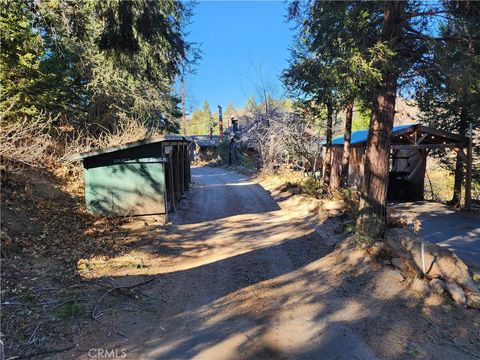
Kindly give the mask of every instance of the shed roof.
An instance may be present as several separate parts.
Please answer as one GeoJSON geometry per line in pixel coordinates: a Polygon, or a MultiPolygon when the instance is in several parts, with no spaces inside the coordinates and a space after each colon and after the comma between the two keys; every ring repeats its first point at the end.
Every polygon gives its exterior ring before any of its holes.
{"type": "Polygon", "coordinates": [[[217,147],[220,141],[220,137],[217,135],[212,135],[212,137],[209,136],[211,135],[192,135],[191,137],[192,141],[200,147],[217,147]]]}
{"type": "Polygon", "coordinates": [[[177,135],[162,135],[151,137],[146,139],[108,147],[94,150],[87,152],[76,154],[68,158],[72,161],[79,160],[103,154],[110,153],[117,151],[136,147],[149,144],[162,142],[169,141],[190,141],[192,140],[188,137],[177,135]]]}
{"type": "MultiPolygon", "coordinates": [[[[468,146],[468,139],[458,135],[441,130],[417,124],[408,124],[393,127],[391,138],[391,145],[393,149],[415,149],[444,148],[460,148],[468,146]]],[[[353,132],[351,138],[351,145],[360,147],[366,144],[368,137],[368,129],[353,132]]],[[[332,146],[343,146],[344,142],[344,136],[340,136],[332,140],[332,146]]]]}

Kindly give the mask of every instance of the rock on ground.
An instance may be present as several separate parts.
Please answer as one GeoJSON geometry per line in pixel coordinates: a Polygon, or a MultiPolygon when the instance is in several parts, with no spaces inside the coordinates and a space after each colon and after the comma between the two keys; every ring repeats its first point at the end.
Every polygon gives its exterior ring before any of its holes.
{"type": "Polygon", "coordinates": [[[414,278],[414,279],[411,285],[411,289],[425,296],[429,294],[430,292],[430,288],[427,283],[418,278],[414,278]]]}
{"type": "Polygon", "coordinates": [[[404,269],[405,266],[402,260],[403,259],[397,258],[392,258],[391,261],[392,265],[397,268],[401,270],[404,269]]]}
{"type": "Polygon", "coordinates": [[[445,292],[445,282],[440,279],[436,278],[430,281],[430,285],[434,293],[441,295],[442,294],[445,292]]]}
{"type": "Polygon", "coordinates": [[[453,282],[447,282],[446,285],[446,289],[447,291],[455,302],[461,305],[466,305],[467,302],[465,294],[461,287],[457,284],[453,282]]]}
{"type": "Polygon", "coordinates": [[[475,309],[480,310],[480,294],[478,293],[471,293],[467,295],[467,305],[471,308],[475,309]]]}
{"type": "Polygon", "coordinates": [[[478,286],[475,284],[468,271],[468,267],[453,253],[448,249],[424,241],[409,229],[401,228],[394,228],[388,230],[385,235],[385,242],[400,255],[408,259],[416,267],[418,272],[422,273],[422,261],[421,248],[423,243],[426,269],[426,275],[431,278],[436,278],[440,277],[450,282],[454,282],[461,285],[462,288],[472,292],[479,292],[478,286]]]}

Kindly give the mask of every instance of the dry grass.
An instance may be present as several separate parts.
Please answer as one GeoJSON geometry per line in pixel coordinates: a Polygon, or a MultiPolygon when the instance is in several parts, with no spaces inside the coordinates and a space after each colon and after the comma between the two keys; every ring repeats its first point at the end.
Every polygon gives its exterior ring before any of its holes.
{"type": "MultiPolygon", "coordinates": [[[[425,188],[424,195],[426,200],[431,200],[445,203],[451,200],[453,196],[454,182],[454,175],[452,172],[445,169],[440,166],[435,158],[430,158],[427,166],[427,170],[425,180],[425,188]]],[[[480,183],[475,181],[475,178],[472,184],[472,199],[478,202],[480,199],[480,183]]],[[[464,205],[465,184],[463,181],[461,201],[464,205]]]]}
{"type": "Polygon", "coordinates": [[[432,200],[441,202],[445,202],[451,200],[453,195],[454,179],[454,175],[450,172],[442,168],[437,164],[432,161],[428,168],[426,173],[425,186],[425,198],[428,200],[432,200]]]}
{"type": "Polygon", "coordinates": [[[386,218],[387,226],[392,228],[397,227],[406,228],[410,227],[415,233],[419,232],[421,228],[421,221],[418,219],[416,214],[412,213],[407,213],[401,210],[389,207],[387,210],[387,216],[386,218]]]}
{"type": "Polygon", "coordinates": [[[9,126],[2,126],[0,130],[0,154],[2,161],[2,166],[5,170],[16,171],[20,171],[25,167],[33,167],[37,168],[46,166],[52,159],[53,141],[51,137],[48,133],[48,124],[38,119],[30,122],[25,119],[9,126]]]}
{"type": "Polygon", "coordinates": [[[156,134],[149,130],[144,124],[137,120],[126,118],[112,129],[102,128],[95,133],[91,133],[85,130],[76,130],[71,127],[52,126],[53,120],[40,116],[33,120],[24,119],[12,124],[3,124],[0,130],[0,154],[2,162],[2,170],[20,172],[29,168],[42,168],[51,172],[60,179],[65,190],[72,193],[78,193],[83,182],[81,161],[70,161],[69,158],[73,155],[94,149],[118,145],[143,139],[156,134]]]}

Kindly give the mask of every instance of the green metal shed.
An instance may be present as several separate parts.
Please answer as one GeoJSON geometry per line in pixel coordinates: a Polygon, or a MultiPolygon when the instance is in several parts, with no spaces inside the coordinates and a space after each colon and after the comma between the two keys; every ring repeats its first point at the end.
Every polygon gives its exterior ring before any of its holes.
{"type": "Polygon", "coordinates": [[[81,154],[71,159],[76,160],[83,160],[85,184],[85,194],[87,207],[90,212],[111,216],[166,214],[170,210],[175,211],[175,203],[179,201],[188,189],[191,181],[190,161],[189,150],[190,138],[174,135],[167,135],[97,150],[81,154]]]}

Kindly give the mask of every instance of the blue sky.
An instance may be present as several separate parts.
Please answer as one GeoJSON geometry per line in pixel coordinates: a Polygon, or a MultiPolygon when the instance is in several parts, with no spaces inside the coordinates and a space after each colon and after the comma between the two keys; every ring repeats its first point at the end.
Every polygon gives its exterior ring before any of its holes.
{"type": "Polygon", "coordinates": [[[255,84],[259,82],[256,73],[256,69],[261,68],[264,77],[275,89],[278,95],[282,95],[284,91],[278,76],[286,66],[289,55],[288,49],[292,42],[293,32],[290,28],[290,24],[286,23],[286,4],[282,1],[200,1],[195,8],[195,13],[187,29],[189,41],[198,43],[202,52],[202,58],[197,66],[195,75],[189,75],[186,79],[186,86],[187,110],[192,107],[201,107],[204,100],[208,100],[212,111],[217,110],[217,105],[222,105],[224,109],[228,103],[233,103],[236,107],[244,105],[249,96],[255,94],[255,84]]]}

